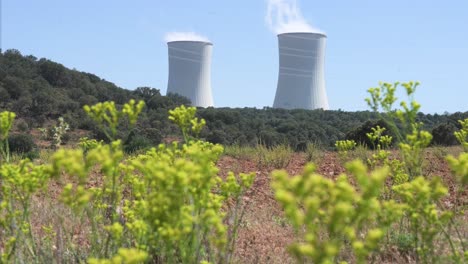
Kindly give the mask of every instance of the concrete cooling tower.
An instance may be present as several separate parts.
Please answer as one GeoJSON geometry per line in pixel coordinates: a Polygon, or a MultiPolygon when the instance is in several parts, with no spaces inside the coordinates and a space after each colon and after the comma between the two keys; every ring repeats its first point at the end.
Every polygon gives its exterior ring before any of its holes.
{"type": "Polygon", "coordinates": [[[317,109],[321,108],[325,110],[329,108],[325,87],[324,70],[326,35],[319,33],[284,33],[278,35],[279,47],[279,73],[277,89],[273,106],[274,108],[297,109],[317,109]]]}
{"type": "Polygon", "coordinates": [[[175,93],[185,97],[191,100],[193,106],[202,107],[206,107],[213,106],[213,102],[211,88],[211,65],[212,43],[203,41],[172,41],[168,43],[169,73],[167,93],[175,93]]]}

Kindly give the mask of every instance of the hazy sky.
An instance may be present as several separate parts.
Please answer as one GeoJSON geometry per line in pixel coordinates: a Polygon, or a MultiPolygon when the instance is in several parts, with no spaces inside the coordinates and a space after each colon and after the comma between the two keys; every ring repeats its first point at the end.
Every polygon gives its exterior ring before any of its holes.
{"type": "MultiPolygon", "coordinates": [[[[3,0],[1,22],[2,50],[14,48],[25,54],[48,58],[61,63],[70,68],[93,73],[124,88],[133,89],[139,86],[151,86],[166,91],[168,74],[167,46],[163,39],[166,33],[174,31],[193,31],[209,38],[213,43],[212,85],[215,105],[233,107],[256,107],[271,106],[275,95],[278,71],[277,37],[265,23],[267,5],[265,0],[80,0],[3,0]]],[[[327,91],[331,109],[340,109],[352,111],[368,109],[364,99],[367,95],[366,90],[382,81],[396,81],[419,80],[422,84],[415,98],[424,105],[422,109],[426,113],[468,111],[468,1],[462,0],[435,1],[431,0],[397,0],[387,1],[365,0],[342,1],[332,0],[298,0],[304,18],[313,26],[327,33],[326,76],[327,91]]]]}

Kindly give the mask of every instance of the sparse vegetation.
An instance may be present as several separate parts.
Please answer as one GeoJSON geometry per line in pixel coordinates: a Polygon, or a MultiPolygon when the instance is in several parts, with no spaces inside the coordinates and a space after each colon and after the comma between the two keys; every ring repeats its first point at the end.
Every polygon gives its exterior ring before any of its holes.
{"type": "Polygon", "coordinates": [[[307,157],[307,161],[316,163],[316,164],[320,162],[324,155],[324,151],[322,147],[315,143],[308,143],[305,151],[307,157]]]}
{"type": "Polygon", "coordinates": [[[224,150],[224,154],[238,159],[253,160],[257,159],[257,155],[256,148],[247,146],[242,146],[235,144],[237,145],[226,146],[224,150]]]}
{"type": "Polygon", "coordinates": [[[293,151],[289,146],[285,145],[279,145],[269,148],[261,144],[259,144],[256,149],[256,161],[259,167],[273,168],[278,169],[287,167],[290,162],[291,162],[293,151]]]}

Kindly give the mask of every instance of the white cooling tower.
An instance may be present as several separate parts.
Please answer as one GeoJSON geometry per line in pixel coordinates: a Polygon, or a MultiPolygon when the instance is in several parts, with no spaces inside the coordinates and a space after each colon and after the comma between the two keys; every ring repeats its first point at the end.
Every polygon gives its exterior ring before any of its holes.
{"type": "Polygon", "coordinates": [[[325,110],[329,108],[325,87],[324,70],[326,35],[319,33],[284,33],[278,35],[279,47],[279,74],[276,94],[273,106],[274,108],[297,109],[317,109],[321,108],[325,110]]]}
{"type": "Polygon", "coordinates": [[[172,41],[167,43],[168,45],[169,65],[169,73],[167,93],[175,93],[184,96],[191,100],[193,106],[202,107],[206,107],[213,106],[213,102],[211,88],[211,65],[212,43],[201,41],[172,41]]]}

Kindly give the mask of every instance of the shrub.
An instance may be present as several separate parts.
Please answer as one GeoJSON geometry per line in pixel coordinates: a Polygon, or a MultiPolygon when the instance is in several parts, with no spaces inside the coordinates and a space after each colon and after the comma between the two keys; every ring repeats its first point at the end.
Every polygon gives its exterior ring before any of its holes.
{"type": "MultiPolygon", "coordinates": [[[[367,135],[368,134],[373,132],[372,129],[378,126],[385,129],[382,134],[382,136],[390,136],[395,138],[395,133],[392,127],[385,121],[385,120],[381,119],[376,121],[367,121],[362,125],[350,131],[346,134],[345,139],[354,141],[359,144],[362,144],[367,147],[371,149],[376,149],[377,147],[367,135]]],[[[391,142],[390,146],[391,145],[395,142],[391,142]]]]}
{"type": "Polygon", "coordinates": [[[126,141],[124,145],[124,151],[127,153],[133,153],[139,150],[142,150],[150,148],[152,145],[150,141],[150,140],[143,136],[139,135],[134,135],[136,136],[133,136],[126,141]]]}
{"type": "Polygon", "coordinates": [[[347,155],[349,155],[349,159],[354,160],[354,159],[358,159],[364,162],[364,163],[368,162],[369,159],[371,155],[371,151],[368,150],[367,146],[366,146],[362,144],[357,144],[355,148],[347,155]]]}
{"type": "Polygon", "coordinates": [[[454,134],[454,133],[457,129],[455,125],[451,123],[442,123],[444,124],[440,124],[434,128],[433,129],[431,133],[433,134],[432,144],[438,145],[449,146],[456,145],[457,143],[457,139],[454,134]]]}
{"type": "Polygon", "coordinates": [[[454,134],[456,138],[462,146],[465,152],[468,152],[468,118],[464,120],[459,120],[459,122],[461,125],[462,126],[460,130],[455,132],[454,133],[454,134]]]}
{"type": "Polygon", "coordinates": [[[234,145],[224,147],[224,154],[238,159],[253,160],[257,157],[257,153],[256,148],[251,147],[247,146],[241,146],[238,144],[234,145]]]}
{"type": "Polygon", "coordinates": [[[27,153],[32,151],[37,147],[31,135],[27,134],[12,134],[8,139],[9,148],[12,153],[18,153],[22,154],[27,153]]]}
{"type": "Polygon", "coordinates": [[[279,145],[269,148],[264,145],[260,144],[256,147],[257,160],[256,158],[257,164],[260,168],[272,168],[279,169],[286,168],[289,164],[292,158],[293,150],[287,145],[279,145]]]}
{"type": "MultiPolygon", "coordinates": [[[[366,134],[378,150],[367,161],[373,171],[368,172],[363,163],[358,160],[347,164],[348,173],[354,176],[355,180],[350,180],[347,175],[342,175],[335,181],[315,173],[314,165],[308,165],[302,175],[291,177],[284,171],[274,171],[272,185],[277,201],[283,206],[286,216],[301,237],[289,249],[299,262],[328,263],[340,262],[345,253],[352,252],[357,263],[373,262],[372,254],[379,252],[383,248],[384,236],[388,244],[392,236],[392,243],[396,244],[401,251],[414,253],[416,262],[431,263],[446,262],[463,263],[467,256],[463,237],[455,226],[455,232],[450,232],[454,224],[453,218],[454,212],[445,209],[442,201],[449,191],[438,177],[425,177],[422,168],[425,149],[431,142],[432,135],[422,129],[423,124],[416,121],[420,106],[413,98],[418,82],[402,83],[410,102],[400,102],[401,109],[393,109],[393,103],[397,100],[394,94],[399,84],[381,83],[379,87],[368,89],[371,97],[366,100],[374,111],[383,110],[401,123],[402,131],[398,131],[400,159],[390,159],[391,152],[385,149],[390,141],[391,136],[381,136],[382,128],[376,127],[366,134]],[[448,249],[452,255],[447,254],[448,249]]],[[[451,156],[447,157],[450,167],[459,180],[464,186],[468,181],[468,155],[464,152],[457,158],[451,156]]],[[[464,147],[468,147],[468,119],[460,122],[463,126],[460,131],[454,132],[456,137],[464,147]]],[[[336,148],[345,156],[356,145],[354,141],[337,141],[336,148]]],[[[392,125],[396,127],[395,121],[392,125]]]]}
{"type": "Polygon", "coordinates": [[[337,261],[341,252],[349,248],[354,254],[359,264],[365,262],[370,255],[380,247],[380,242],[384,236],[386,231],[402,214],[402,207],[393,201],[382,201],[378,199],[384,189],[385,180],[388,174],[387,168],[374,171],[369,175],[363,163],[359,161],[347,164],[348,171],[355,177],[357,183],[355,188],[346,175],[341,175],[336,182],[315,173],[315,167],[309,163],[302,174],[291,178],[285,171],[274,171],[273,176],[273,181],[272,185],[276,198],[285,210],[285,214],[297,231],[304,230],[299,239],[289,248],[291,252],[301,264],[311,261],[315,263],[332,263],[337,261]]]}
{"type": "Polygon", "coordinates": [[[207,141],[214,144],[218,144],[225,145],[227,142],[226,137],[227,139],[227,136],[225,132],[221,130],[213,130],[207,134],[206,139],[207,141]]]}
{"type": "Polygon", "coordinates": [[[322,147],[317,144],[318,143],[314,143],[308,142],[310,143],[307,143],[305,151],[306,155],[307,161],[317,163],[323,158],[324,154],[322,147]]]}
{"type": "Polygon", "coordinates": [[[156,128],[146,128],[141,130],[141,135],[148,139],[151,143],[153,145],[157,145],[161,143],[163,138],[160,130],[156,128]]]}
{"type": "Polygon", "coordinates": [[[59,117],[58,120],[58,124],[52,128],[51,133],[52,131],[52,143],[55,148],[59,148],[62,144],[64,141],[64,136],[70,128],[69,129],[69,124],[66,122],[65,121],[63,117],[59,117]]]}
{"type": "MultiPolygon", "coordinates": [[[[144,261],[167,263],[197,263],[209,261],[216,263],[231,263],[234,250],[237,230],[242,220],[244,209],[242,196],[253,183],[255,173],[234,175],[231,171],[224,180],[219,175],[215,165],[224,147],[192,138],[203,128],[204,120],[195,119],[195,108],[180,107],[171,112],[171,117],[184,132],[184,144],[160,145],[139,156],[126,159],[122,141],[114,140],[108,144],[84,138],[80,140],[80,149],[60,149],[51,156],[49,162],[43,165],[37,165],[27,160],[18,163],[0,162],[0,263],[53,262],[52,259],[65,262],[116,263],[140,263],[144,261]],[[32,226],[30,210],[32,199],[51,177],[61,177],[64,172],[71,181],[65,183],[57,202],[66,207],[75,219],[79,219],[79,225],[88,225],[90,232],[85,238],[90,247],[77,247],[74,240],[75,232],[63,225],[66,218],[60,214],[56,214],[58,227],[43,226],[42,230],[46,233],[43,243],[32,226]],[[94,187],[92,174],[99,173],[99,186],[94,187]],[[65,239],[59,239],[54,245],[53,238],[59,232],[65,239]],[[61,252],[50,254],[55,246],[62,248],[61,252]]],[[[110,140],[117,134],[117,125],[122,117],[128,118],[130,125],[134,125],[142,105],[131,101],[120,111],[108,103],[86,108],[93,120],[100,122],[110,140]]],[[[8,153],[8,136],[15,114],[3,111],[0,115],[0,130],[2,154],[8,153]]],[[[134,133],[125,147],[141,146],[140,136],[134,133]]],[[[10,138],[14,150],[19,149],[14,143],[25,137],[15,135],[10,138]]]]}
{"type": "Polygon", "coordinates": [[[85,153],[102,145],[103,145],[103,141],[98,141],[95,139],[89,139],[88,137],[84,137],[79,139],[79,143],[78,144],[79,146],[83,151],[85,153]]]}
{"type": "Polygon", "coordinates": [[[16,126],[19,131],[24,133],[29,131],[29,126],[27,122],[25,120],[21,119],[19,120],[18,121],[16,126]]]}

